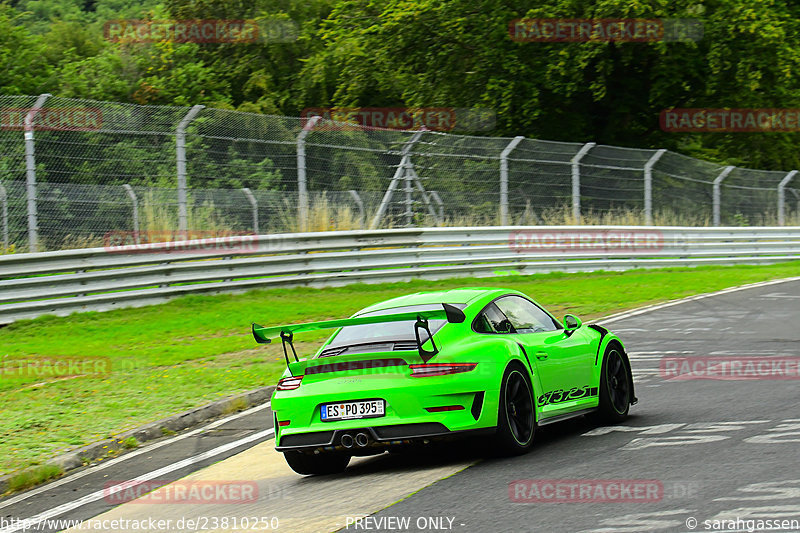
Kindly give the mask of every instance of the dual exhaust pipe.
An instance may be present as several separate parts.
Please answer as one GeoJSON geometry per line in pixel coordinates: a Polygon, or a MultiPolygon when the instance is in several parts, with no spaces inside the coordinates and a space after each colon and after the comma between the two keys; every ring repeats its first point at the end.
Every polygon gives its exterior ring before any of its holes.
{"type": "Polygon", "coordinates": [[[359,432],[354,435],[347,433],[343,434],[340,441],[342,446],[347,449],[351,449],[355,446],[362,448],[366,447],[370,441],[368,434],[363,432],[359,432]]]}

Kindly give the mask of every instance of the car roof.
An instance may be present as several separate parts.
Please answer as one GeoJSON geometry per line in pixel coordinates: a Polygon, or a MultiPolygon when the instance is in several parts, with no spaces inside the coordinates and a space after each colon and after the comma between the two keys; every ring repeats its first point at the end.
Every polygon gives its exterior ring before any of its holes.
{"type": "Polygon", "coordinates": [[[492,299],[505,294],[519,294],[518,291],[508,289],[487,287],[466,287],[446,290],[419,292],[390,299],[365,308],[358,312],[355,316],[374,311],[414,305],[439,304],[443,303],[468,305],[482,298],[492,299]]]}

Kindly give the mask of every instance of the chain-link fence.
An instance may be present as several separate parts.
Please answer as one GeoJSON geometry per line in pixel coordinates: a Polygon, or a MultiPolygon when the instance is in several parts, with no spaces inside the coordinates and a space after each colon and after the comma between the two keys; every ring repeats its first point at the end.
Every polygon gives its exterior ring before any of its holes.
{"type": "Polygon", "coordinates": [[[112,239],[143,241],[257,232],[262,233],[432,225],[545,224],[769,225],[797,224],[800,217],[800,193],[793,173],[744,169],[715,164],[664,150],[626,148],[576,143],[359,127],[323,119],[272,116],[209,108],[148,106],[39,96],[0,96],[0,243],[3,251],[44,250],[104,245],[112,239]]]}

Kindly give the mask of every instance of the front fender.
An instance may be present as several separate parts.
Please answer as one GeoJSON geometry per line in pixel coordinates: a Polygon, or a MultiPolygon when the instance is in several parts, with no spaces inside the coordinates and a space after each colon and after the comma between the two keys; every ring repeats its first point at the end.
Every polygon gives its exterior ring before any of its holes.
{"type": "Polygon", "coordinates": [[[611,343],[616,344],[620,349],[627,367],[627,371],[631,388],[630,404],[634,405],[639,402],[635,394],[635,384],[633,379],[631,363],[624,344],[620,338],[602,326],[595,324],[591,324],[587,326],[596,331],[598,336],[595,363],[595,371],[596,381],[599,387],[602,368],[603,356],[611,343]]]}

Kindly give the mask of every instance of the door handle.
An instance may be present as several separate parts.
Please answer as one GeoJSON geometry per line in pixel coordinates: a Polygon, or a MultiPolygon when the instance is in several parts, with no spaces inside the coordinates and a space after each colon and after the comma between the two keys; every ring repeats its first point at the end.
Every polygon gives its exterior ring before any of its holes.
{"type": "Polygon", "coordinates": [[[547,359],[548,355],[546,352],[542,351],[536,353],[536,358],[539,360],[543,360],[547,359]]]}

